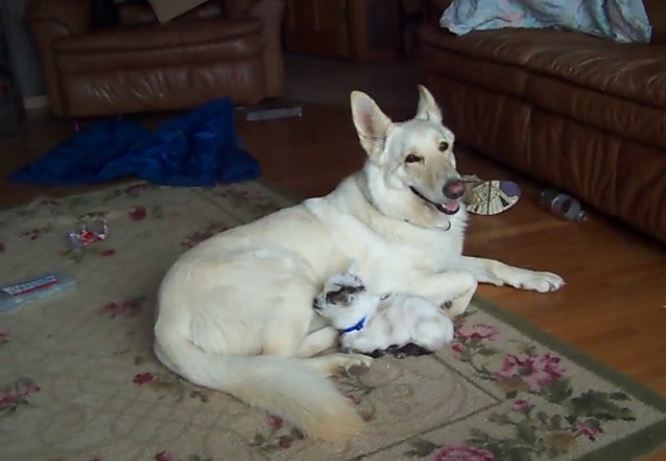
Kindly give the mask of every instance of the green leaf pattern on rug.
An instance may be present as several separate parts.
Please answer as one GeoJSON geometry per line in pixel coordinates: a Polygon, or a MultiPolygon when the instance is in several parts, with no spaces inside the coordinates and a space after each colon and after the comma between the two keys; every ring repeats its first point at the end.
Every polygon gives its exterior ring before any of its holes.
{"type": "Polygon", "coordinates": [[[53,230],[53,226],[50,224],[46,224],[44,225],[30,229],[21,233],[20,236],[32,241],[36,240],[45,234],[51,233],[53,230]]]}
{"type": "Polygon", "coordinates": [[[440,446],[430,441],[425,439],[418,438],[409,442],[412,448],[405,453],[408,456],[413,457],[417,457],[422,458],[430,455],[436,451],[440,446]]]}
{"type": "Polygon", "coordinates": [[[350,372],[346,372],[335,379],[339,388],[345,395],[356,407],[363,420],[367,422],[375,419],[376,409],[370,398],[371,394],[376,390],[376,388],[364,382],[361,376],[350,372]]]}
{"type": "Polygon", "coordinates": [[[495,381],[493,373],[480,363],[479,359],[495,356],[499,351],[489,345],[500,337],[500,331],[494,326],[482,323],[477,323],[466,329],[466,320],[475,314],[476,311],[470,309],[459,316],[454,320],[455,328],[455,332],[454,341],[451,346],[452,350],[461,361],[465,362],[474,369],[478,376],[486,380],[495,381]]]}
{"type": "Polygon", "coordinates": [[[463,445],[446,445],[441,447],[427,439],[417,438],[410,441],[411,449],[404,453],[408,457],[423,458],[434,455],[433,460],[440,461],[496,461],[528,461],[550,459],[567,454],[577,443],[594,443],[604,432],[603,426],[606,422],[635,420],[635,414],[621,403],[630,399],[624,392],[604,392],[590,389],[575,395],[567,370],[562,366],[560,357],[550,352],[539,352],[534,345],[515,341],[517,351],[500,351],[490,345],[500,337],[500,332],[494,326],[481,323],[473,323],[473,318],[477,311],[469,310],[455,320],[456,332],[451,348],[456,358],[471,368],[476,377],[484,381],[492,381],[504,393],[504,411],[491,413],[487,418],[489,422],[509,430],[510,436],[499,436],[477,428],[470,429],[468,437],[463,445]],[[540,408],[557,409],[547,411],[540,408]],[[500,367],[496,366],[499,357],[500,367]]]}

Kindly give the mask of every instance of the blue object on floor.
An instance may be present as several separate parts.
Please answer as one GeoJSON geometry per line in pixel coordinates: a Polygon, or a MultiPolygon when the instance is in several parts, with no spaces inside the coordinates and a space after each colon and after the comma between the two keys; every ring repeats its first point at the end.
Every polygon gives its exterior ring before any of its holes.
{"type": "Polygon", "coordinates": [[[218,182],[229,183],[256,178],[260,173],[259,163],[239,146],[239,141],[234,131],[233,106],[228,97],[210,102],[165,123],[152,133],[133,122],[118,120],[99,122],[88,129],[75,134],[72,139],[57,146],[36,162],[17,171],[10,179],[14,181],[43,185],[79,185],[108,181],[124,177],[135,176],[156,184],[184,186],[213,186],[218,182]]]}

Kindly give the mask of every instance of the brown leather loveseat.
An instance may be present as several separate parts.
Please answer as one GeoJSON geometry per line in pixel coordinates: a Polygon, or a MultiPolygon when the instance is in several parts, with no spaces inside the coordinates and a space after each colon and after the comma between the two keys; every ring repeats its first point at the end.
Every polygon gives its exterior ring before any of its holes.
{"type": "Polygon", "coordinates": [[[92,22],[91,0],[31,0],[27,8],[26,17],[40,55],[51,107],[56,115],[62,117],[78,117],[190,108],[216,97],[230,96],[236,104],[252,104],[268,97],[276,97],[281,94],[284,76],[282,52],[280,42],[283,0],[210,0],[176,19],[163,24],[159,23],[148,3],[131,1],[119,4],[117,13],[118,24],[96,28],[92,22]]]}
{"type": "Polygon", "coordinates": [[[533,176],[570,192],[598,209],[621,219],[666,243],[666,3],[662,0],[644,0],[653,28],[652,44],[624,44],[575,32],[540,29],[536,30],[508,29],[474,32],[456,38],[438,25],[440,15],[452,0],[429,0],[429,21],[420,32],[420,62],[425,71],[427,84],[444,107],[448,123],[456,133],[459,141],[533,176]]]}

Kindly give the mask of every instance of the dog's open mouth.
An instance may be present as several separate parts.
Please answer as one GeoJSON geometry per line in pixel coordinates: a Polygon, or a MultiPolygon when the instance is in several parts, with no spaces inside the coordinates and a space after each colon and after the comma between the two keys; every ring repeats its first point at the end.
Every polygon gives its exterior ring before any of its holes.
{"type": "Polygon", "coordinates": [[[433,201],[429,199],[412,186],[409,187],[411,191],[425,202],[435,208],[439,211],[443,213],[448,215],[452,215],[458,212],[460,208],[460,199],[453,199],[441,204],[433,201]]]}

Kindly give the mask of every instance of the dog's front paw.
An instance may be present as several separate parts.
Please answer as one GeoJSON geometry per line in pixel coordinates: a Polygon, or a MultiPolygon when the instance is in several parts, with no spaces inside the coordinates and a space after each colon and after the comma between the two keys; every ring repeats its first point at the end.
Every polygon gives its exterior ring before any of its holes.
{"type": "Polygon", "coordinates": [[[564,279],[555,273],[547,272],[532,272],[531,274],[519,283],[519,288],[537,291],[537,292],[544,293],[555,291],[565,285],[564,279]]]}

